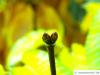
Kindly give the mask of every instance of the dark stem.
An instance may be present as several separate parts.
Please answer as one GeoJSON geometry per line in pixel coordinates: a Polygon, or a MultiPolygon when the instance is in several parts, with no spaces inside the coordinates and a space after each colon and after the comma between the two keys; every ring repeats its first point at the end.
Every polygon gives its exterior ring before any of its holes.
{"type": "Polygon", "coordinates": [[[55,63],[54,50],[54,45],[49,45],[48,47],[49,57],[50,67],[51,71],[51,75],[56,75],[56,68],[55,63]]]}

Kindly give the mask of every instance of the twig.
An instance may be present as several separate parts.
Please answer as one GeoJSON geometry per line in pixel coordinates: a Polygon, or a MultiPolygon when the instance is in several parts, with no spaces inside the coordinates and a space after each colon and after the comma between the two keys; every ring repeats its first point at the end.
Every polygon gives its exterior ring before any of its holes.
{"type": "Polygon", "coordinates": [[[56,41],[58,37],[58,34],[55,32],[51,34],[53,35],[50,36],[46,33],[44,33],[42,38],[43,40],[48,46],[49,59],[51,72],[51,75],[56,75],[56,68],[55,63],[54,50],[54,44],[56,41]]]}

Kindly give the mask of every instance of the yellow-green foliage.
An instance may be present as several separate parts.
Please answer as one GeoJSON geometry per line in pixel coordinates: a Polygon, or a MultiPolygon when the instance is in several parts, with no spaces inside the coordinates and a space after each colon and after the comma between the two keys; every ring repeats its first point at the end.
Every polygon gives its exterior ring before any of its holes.
{"type": "Polygon", "coordinates": [[[6,73],[2,65],[0,63],[0,75],[5,75],[6,73]]]}
{"type": "Polygon", "coordinates": [[[0,0],[0,12],[4,11],[6,7],[7,3],[7,0],[0,0]]]}
{"type": "MultiPolygon", "coordinates": [[[[86,11],[87,12],[85,17],[83,18],[83,22],[82,20],[80,27],[81,25],[81,29],[83,33],[86,33],[91,26],[91,25],[95,23],[94,22],[96,23],[96,21],[94,21],[94,18],[95,16],[96,18],[96,15],[100,13],[100,3],[89,2],[91,3],[86,3],[84,6],[84,7],[86,11]]],[[[98,20],[100,19],[95,19],[97,20],[98,20]]],[[[99,15],[98,16],[99,18],[99,15]]]]}
{"type": "Polygon", "coordinates": [[[92,11],[88,13],[90,14],[91,12],[93,15],[92,14],[90,18],[92,19],[90,24],[89,25],[89,29],[87,37],[85,46],[86,50],[87,60],[89,67],[89,69],[100,69],[100,65],[99,67],[100,63],[100,58],[99,57],[100,53],[99,49],[100,51],[100,37],[99,39],[100,35],[100,3],[93,3],[89,4],[89,6],[88,11],[92,11]]]}
{"type": "Polygon", "coordinates": [[[63,48],[61,53],[60,53],[58,58],[62,64],[72,70],[72,71],[76,69],[82,69],[80,70],[85,69],[87,68],[86,59],[86,51],[84,47],[80,44],[76,43],[73,43],[71,48],[72,52],[71,53],[67,51],[69,51],[69,49],[67,48],[63,48]]]}
{"type": "MultiPolygon", "coordinates": [[[[13,75],[28,75],[26,74],[33,75],[42,75],[46,74],[47,75],[51,75],[50,70],[50,68],[48,56],[47,52],[46,52],[39,50],[33,50],[35,51],[31,50],[33,51],[27,51],[23,54],[22,59],[21,61],[26,65],[17,67],[16,66],[12,68],[11,73],[13,75]]],[[[69,74],[70,75],[71,74],[72,75],[72,72],[68,69],[63,66],[64,65],[59,64],[59,62],[56,58],[56,63],[57,75],[65,75],[69,74]]]]}

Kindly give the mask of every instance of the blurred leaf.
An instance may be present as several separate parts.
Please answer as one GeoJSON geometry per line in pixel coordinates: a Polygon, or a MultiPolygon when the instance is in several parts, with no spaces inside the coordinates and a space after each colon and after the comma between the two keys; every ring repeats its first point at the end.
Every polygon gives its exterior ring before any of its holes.
{"type": "Polygon", "coordinates": [[[73,60],[74,64],[73,65],[75,70],[79,70],[83,69],[83,70],[88,68],[88,66],[86,60],[86,51],[84,47],[85,46],[81,46],[83,45],[77,43],[73,43],[71,49],[72,49],[72,53],[71,53],[73,60]]]}
{"type": "Polygon", "coordinates": [[[100,4],[98,3],[93,3],[89,5],[92,7],[90,7],[92,11],[93,12],[90,11],[89,13],[93,13],[92,17],[91,15],[92,20],[89,28],[88,36],[87,37],[85,46],[87,51],[86,56],[87,54],[87,61],[90,67],[89,69],[100,69],[100,62],[99,64],[100,60],[99,56],[100,54],[100,50],[99,52],[100,48],[100,45],[99,47],[100,42],[100,38],[99,40],[100,34],[100,4]]]}
{"type": "Polygon", "coordinates": [[[0,75],[5,75],[5,72],[3,67],[0,63],[0,75]]]}
{"type": "Polygon", "coordinates": [[[18,3],[17,5],[16,3],[14,7],[13,5],[10,9],[10,5],[8,8],[5,12],[5,22],[3,32],[5,36],[7,41],[8,47],[11,47],[15,41],[27,33],[31,31],[32,31],[34,22],[33,19],[34,21],[34,12],[30,6],[25,4],[26,3],[18,3]]]}
{"type": "MultiPolygon", "coordinates": [[[[13,70],[10,71],[12,75],[28,75],[26,74],[33,75],[42,75],[46,74],[47,75],[51,75],[50,71],[50,67],[48,55],[46,52],[39,50],[41,51],[37,50],[33,50],[35,51],[26,51],[23,55],[22,62],[26,65],[22,67],[21,66],[19,67],[15,67],[11,69],[13,70]]],[[[61,65],[57,59],[56,61],[56,65],[57,75],[68,75],[66,74],[71,75],[72,75],[72,72],[68,69],[61,65]]]]}
{"type": "Polygon", "coordinates": [[[86,51],[84,47],[80,44],[77,43],[73,43],[71,48],[72,52],[71,51],[70,53],[68,48],[62,48],[62,50],[58,57],[59,61],[65,66],[71,70],[74,71],[72,70],[78,69],[76,70],[81,69],[82,70],[83,69],[87,69],[88,67],[88,66],[86,62],[86,51]]]}
{"type": "Polygon", "coordinates": [[[30,68],[32,67],[25,65],[27,66],[21,67],[14,67],[10,72],[11,75],[34,75],[35,74],[33,69],[30,68]]]}
{"type": "MultiPolygon", "coordinates": [[[[82,20],[80,27],[81,25],[81,29],[83,33],[85,33],[89,30],[89,26],[90,28],[92,24],[97,22],[96,21],[96,19],[94,22],[94,18],[97,14],[98,12],[99,14],[100,8],[100,3],[96,3],[90,2],[91,3],[86,3],[84,6],[85,10],[86,8],[87,13],[85,17],[83,18],[83,22],[82,20]]],[[[97,20],[99,20],[98,18],[97,20]]]]}
{"type": "Polygon", "coordinates": [[[65,66],[72,70],[73,68],[73,61],[71,56],[69,52],[69,49],[67,47],[63,46],[62,45],[62,50],[59,55],[58,58],[59,61],[65,66]]]}
{"type": "Polygon", "coordinates": [[[0,12],[4,10],[6,7],[7,1],[5,0],[0,0],[0,12]]]}

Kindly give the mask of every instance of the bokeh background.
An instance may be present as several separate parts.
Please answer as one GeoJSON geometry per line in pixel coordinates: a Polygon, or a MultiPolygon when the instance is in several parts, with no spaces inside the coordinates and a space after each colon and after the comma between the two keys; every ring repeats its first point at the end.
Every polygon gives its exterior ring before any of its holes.
{"type": "Polygon", "coordinates": [[[74,70],[91,70],[93,69],[100,70],[100,57],[99,59],[100,53],[100,38],[99,40],[100,34],[100,0],[0,0],[0,75],[50,75],[50,67],[47,48],[46,49],[46,44],[43,42],[42,37],[43,33],[46,32],[49,34],[56,32],[58,33],[58,39],[55,44],[55,55],[56,65],[57,75],[73,75],[74,70]]]}

